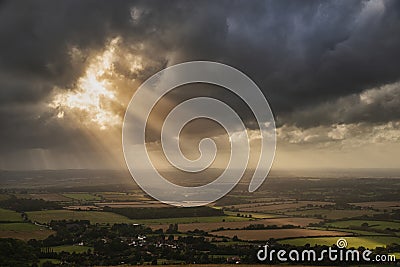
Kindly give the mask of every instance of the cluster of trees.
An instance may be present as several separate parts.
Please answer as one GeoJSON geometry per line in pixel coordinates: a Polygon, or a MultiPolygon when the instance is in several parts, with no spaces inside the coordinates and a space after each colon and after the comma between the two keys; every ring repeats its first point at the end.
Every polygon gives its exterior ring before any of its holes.
{"type": "Polygon", "coordinates": [[[15,266],[26,267],[34,265],[38,262],[39,251],[32,246],[20,240],[8,238],[6,239],[0,239],[0,264],[2,267],[15,266]]]}
{"type": "Polygon", "coordinates": [[[0,206],[1,208],[13,210],[19,212],[36,211],[54,209],[59,209],[63,207],[59,205],[59,204],[55,202],[47,201],[40,199],[31,199],[17,198],[16,196],[12,195],[7,199],[1,200],[0,202],[0,206]]]}

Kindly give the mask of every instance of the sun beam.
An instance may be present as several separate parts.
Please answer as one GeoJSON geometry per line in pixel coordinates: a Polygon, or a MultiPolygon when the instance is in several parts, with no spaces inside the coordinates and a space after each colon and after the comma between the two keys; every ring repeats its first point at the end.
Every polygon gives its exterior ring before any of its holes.
{"type": "MultiPolygon", "coordinates": [[[[78,79],[76,83],[76,88],[72,89],[67,89],[55,88],[56,94],[53,98],[49,106],[57,110],[57,118],[62,119],[67,115],[73,114],[78,119],[85,124],[97,124],[101,130],[121,124],[121,118],[115,110],[114,106],[118,104],[116,93],[116,86],[113,82],[117,75],[115,72],[116,49],[121,41],[120,38],[114,38],[107,46],[103,52],[92,59],[87,68],[83,76],[78,79]]],[[[142,67],[136,60],[134,63],[136,70],[142,67]]]]}

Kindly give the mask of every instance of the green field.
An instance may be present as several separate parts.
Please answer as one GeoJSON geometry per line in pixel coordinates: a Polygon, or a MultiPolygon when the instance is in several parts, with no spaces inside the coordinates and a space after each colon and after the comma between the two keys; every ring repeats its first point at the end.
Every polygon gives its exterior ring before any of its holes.
{"type": "Polygon", "coordinates": [[[68,198],[75,199],[73,200],[88,201],[96,201],[102,199],[98,196],[97,196],[87,193],[64,193],[62,195],[68,198]]]}
{"type": "Polygon", "coordinates": [[[28,218],[32,220],[32,221],[36,221],[40,223],[47,223],[53,220],[88,220],[92,223],[97,223],[104,224],[111,223],[109,224],[118,223],[132,223],[135,222],[121,215],[115,214],[110,212],[88,211],[82,211],[60,210],[48,210],[46,211],[39,211],[27,212],[28,218]]]}
{"type": "Polygon", "coordinates": [[[308,210],[297,211],[289,212],[285,212],[286,215],[296,216],[309,217],[319,218],[330,219],[341,219],[359,217],[365,215],[373,215],[378,213],[380,213],[375,211],[369,210],[340,210],[318,209],[310,209],[308,210]]]}
{"type": "Polygon", "coordinates": [[[385,230],[386,228],[399,229],[400,229],[400,222],[383,221],[365,220],[346,220],[344,221],[340,221],[328,223],[326,224],[328,227],[343,228],[362,227],[360,226],[364,223],[368,223],[368,228],[371,229],[385,230]]]}
{"type": "Polygon", "coordinates": [[[41,227],[30,223],[0,223],[0,231],[32,231],[36,230],[41,229],[41,227]]]}
{"type": "MultiPolygon", "coordinates": [[[[375,249],[377,247],[384,247],[388,245],[393,243],[400,244],[400,237],[386,236],[362,236],[358,237],[347,237],[345,238],[348,243],[347,249],[352,247],[357,248],[361,246],[371,249],[375,249]]],[[[330,246],[337,243],[338,237],[311,237],[309,238],[299,238],[280,240],[279,243],[284,244],[288,244],[296,246],[303,246],[309,243],[311,246],[318,245],[325,245],[330,246]]]]}
{"type": "Polygon", "coordinates": [[[53,251],[58,253],[59,252],[65,252],[74,253],[72,252],[79,253],[83,253],[88,251],[89,249],[93,251],[93,247],[84,246],[72,245],[61,245],[63,246],[58,246],[50,247],[53,251]]]}
{"type": "Polygon", "coordinates": [[[23,240],[36,239],[40,240],[43,239],[47,238],[49,235],[54,233],[54,231],[53,231],[41,226],[35,225],[31,223],[0,223],[0,238],[14,238],[23,240]]]}
{"type": "Polygon", "coordinates": [[[167,224],[176,223],[180,224],[199,223],[205,223],[222,222],[224,219],[225,221],[226,222],[247,221],[251,218],[247,218],[232,216],[212,216],[208,217],[189,217],[173,218],[151,219],[146,219],[132,220],[133,222],[143,224],[167,224]]]}
{"type": "Polygon", "coordinates": [[[3,222],[18,222],[22,221],[22,218],[20,213],[10,210],[0,208],[0,221],[3,222]]]}

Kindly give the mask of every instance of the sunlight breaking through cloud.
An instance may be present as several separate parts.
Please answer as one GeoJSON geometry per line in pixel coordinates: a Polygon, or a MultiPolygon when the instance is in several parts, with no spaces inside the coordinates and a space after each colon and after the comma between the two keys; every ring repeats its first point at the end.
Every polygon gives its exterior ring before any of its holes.
{"type": "MultiPolygon", "coordinates": [[[[57,118],[61,119],[71,114],[77,117],[85,124],[89,124],[94,123],[102,130],[121,124],[122,120],[121,116],[116,112],[114,106],[118,104],[117,94],[116,90],[114,80],[120,78],[115,69],[115,62],[118,57],[117,52],[118,46],[121,42],[121,38],[113,38],[103,52],[92,59],[87,68],[84,75],[77,80],[76,88],[72,89],[67,89],[55,88],[57,93],[52,100],[49,106],[57,110],[57,118]]],[[[134,59],[130,67],[131,73],[142,68],[141,63],[134,59]]],[[[129,58],[132,59],[132,54],[129,58]]]]}

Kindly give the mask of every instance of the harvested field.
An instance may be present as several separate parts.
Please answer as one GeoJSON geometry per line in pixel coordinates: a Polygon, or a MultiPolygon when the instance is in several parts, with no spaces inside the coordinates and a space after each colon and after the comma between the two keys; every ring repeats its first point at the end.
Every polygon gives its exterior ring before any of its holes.
{"type": "Polygon", "coordinates": [[[303,227],[307,226],[312,223],[318,223],[322,220],[319,219],[311,218],[288,217],[284,217],[286,218],[278,218],[268,219],[262,220],[261,224],[262,223],[266,225],[275,225],[279,226],[288,225],[293,225],[303,227]]]}

